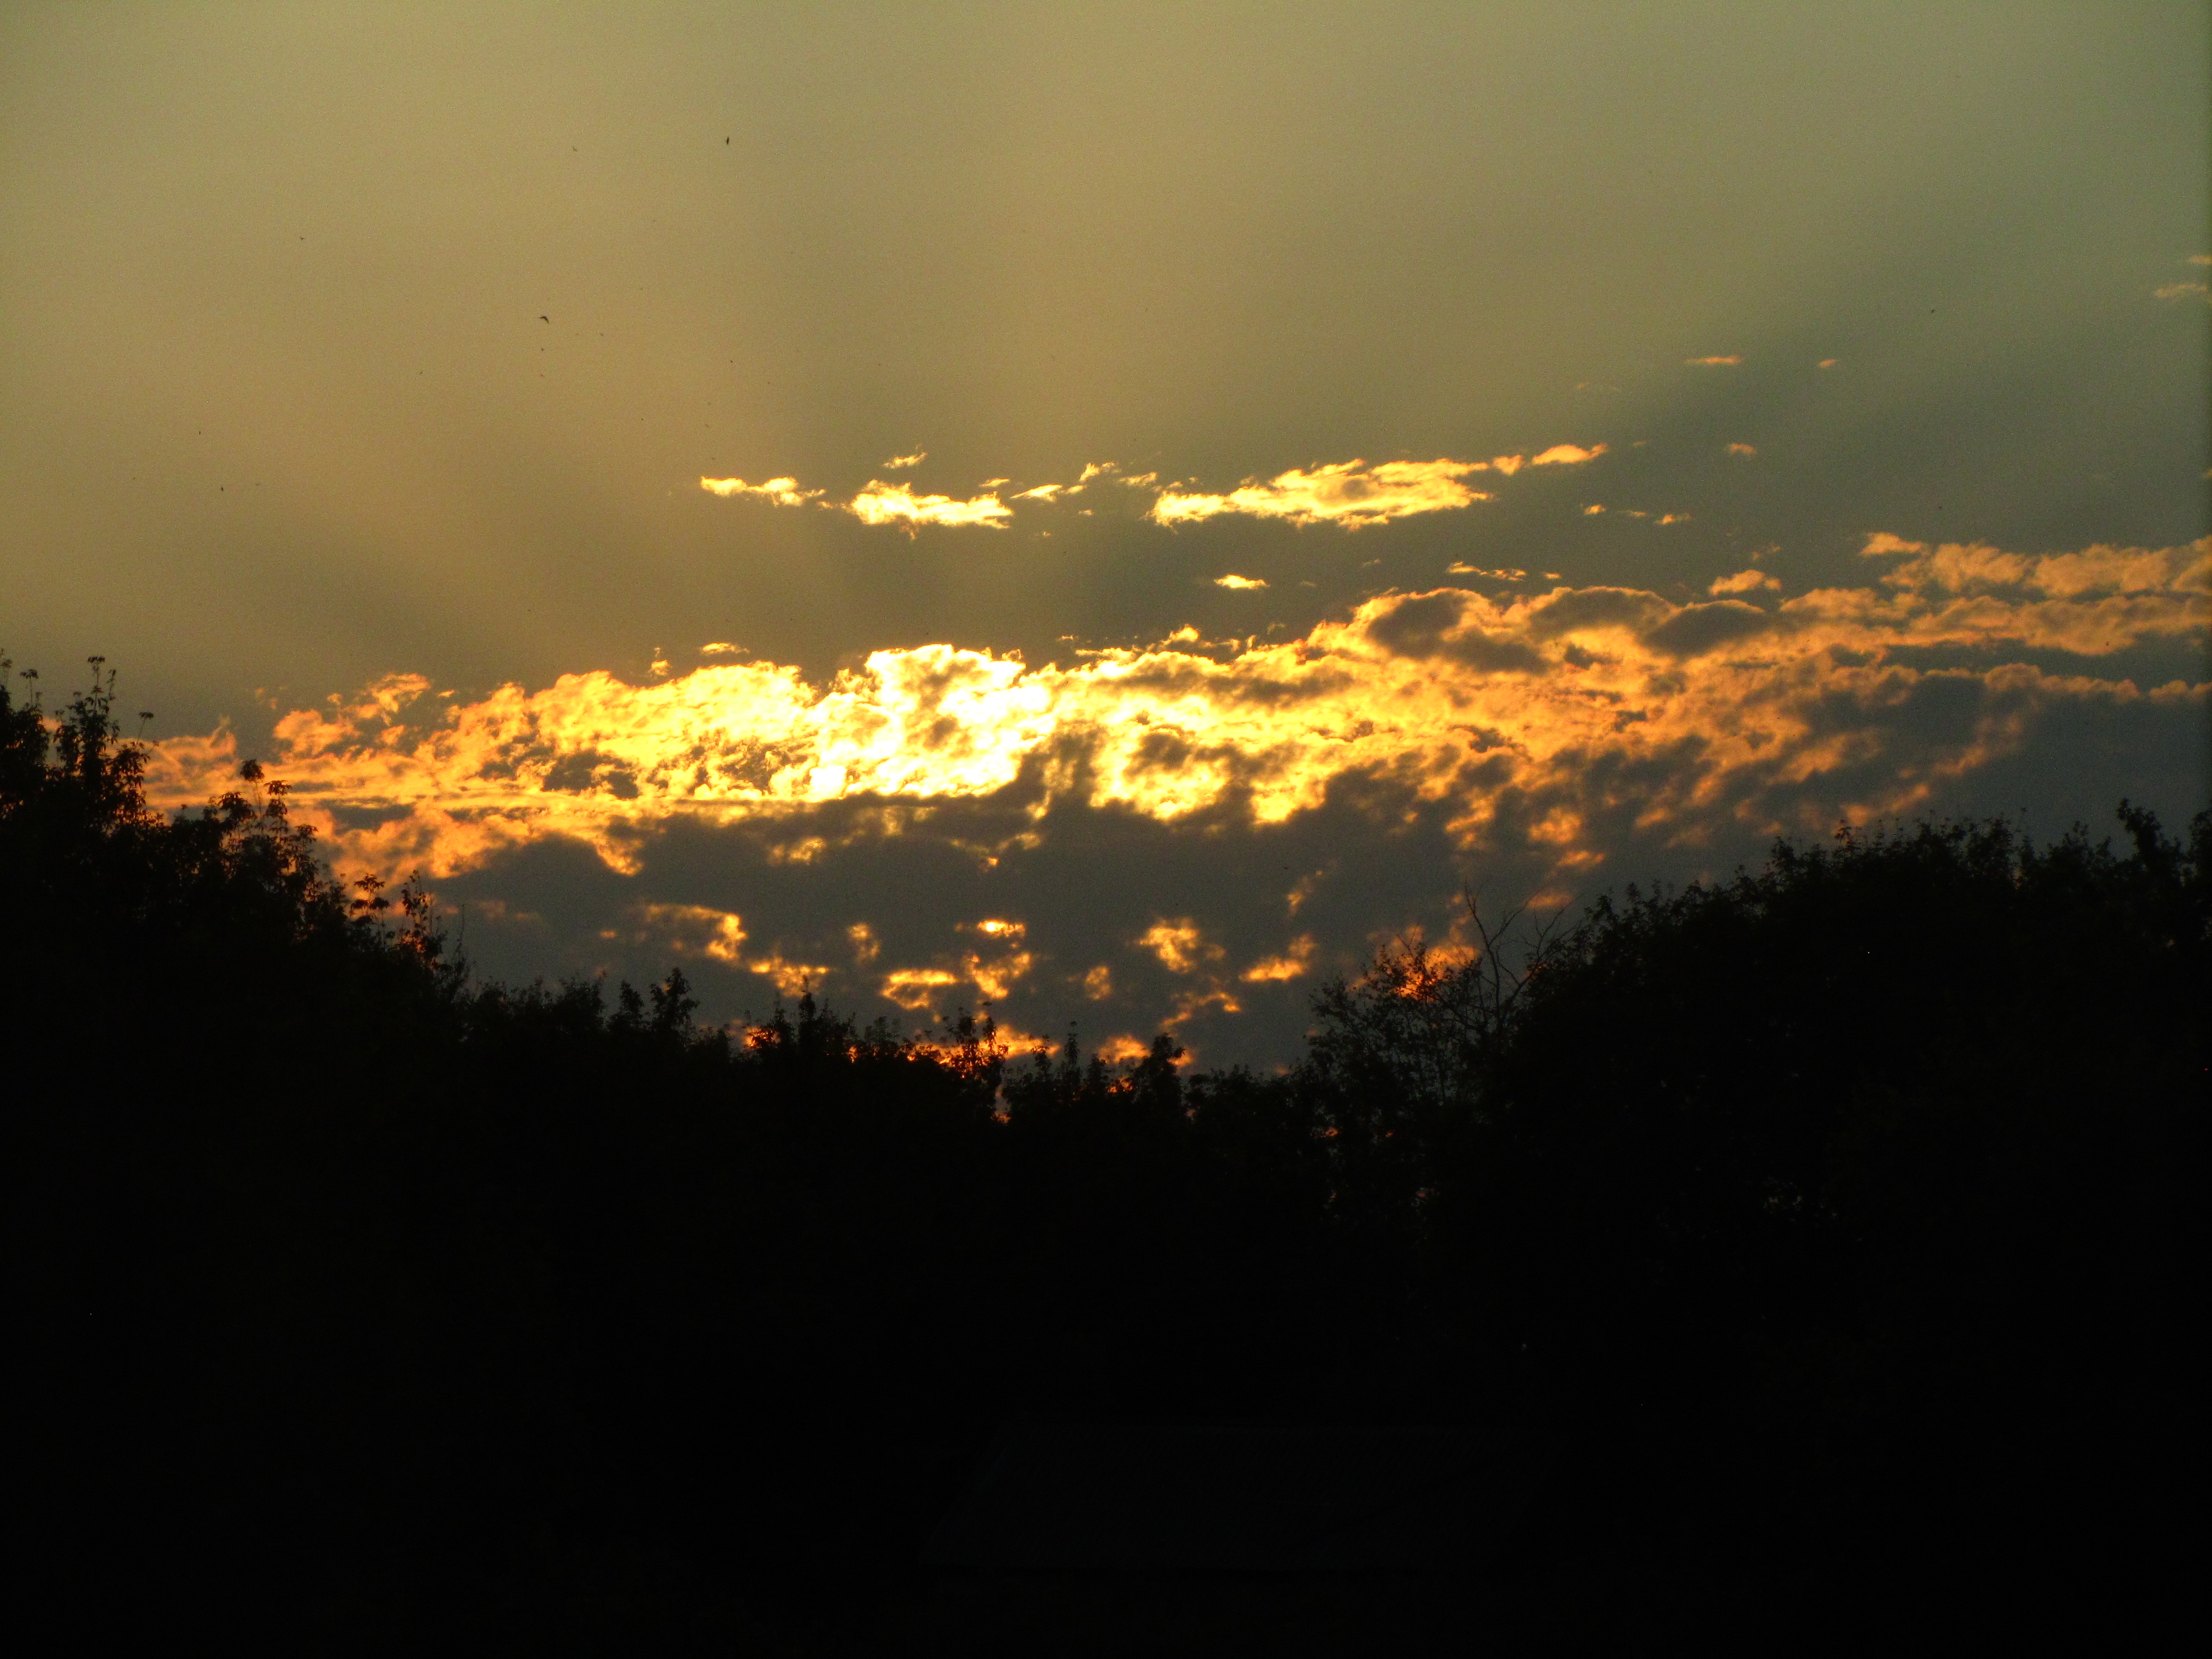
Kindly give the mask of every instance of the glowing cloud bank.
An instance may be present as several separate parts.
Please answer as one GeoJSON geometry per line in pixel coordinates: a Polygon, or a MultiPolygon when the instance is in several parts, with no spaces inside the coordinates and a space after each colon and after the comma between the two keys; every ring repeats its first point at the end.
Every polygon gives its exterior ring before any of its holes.
{"type": "MultiPolygon", "coordinates": [[[[1538,802],[1563,865],[1590,860],[1579,825],[1600,793],[1636,777],[1638,821],[1694,836],[1712,816],[1773,818],[1825,775],[1861,778],[1860,811],[1905,811],[1936,783],[2017,747],[2038,707],[2069,700],[2204,699],[2211,687],[2057,674],[2015,659],[1974,668],[1918,666],[1899,653],[1925,647],[2103,655],[2155,641],[2204,637],[2212,580],[2212,540],[2163,550],[2100,547],[2043,557],[1875,535],[1863,555],[1888,566],[1873,586],[1816,589],[1764,609],[1734,595],[1767,593],[1774,579],[1748,571],[1713,584],[1722,599],[1679,605],[1645,590],[1595,586],[1497,601],[1459,588],[1377,597],[1302,639],[1212,655],[1172,641],[1042,667],[945,644],[883,653],[820,689],[787,665],[718,664],[643,686],[601,672],[569,675],[536,694],[512,685],[465,707],[432,699],[421,676],[392,676],[353,701],[284,716],[270,765],[348,866],[448,875],[546,836],[574,838],[625,870],[655,824],[678,815],[799,818],[830,802],[866,805],[880,834],[936,802],[1017,791],[1038,822],[1059,802],[1131,811],[1164,820],[1223,811],[1264,824],[1316,807],[1346,777],[1385,778],[1449,809],[1454,834],[1479,847],[1508,799],[1523,820],[1538,802]],[[1906,738],[1899,711],[1933,683],[1966,685],[1978,711],[1963,725],[1906,738]]],[[[229,732],[156,744],[149,764],[152,798],[173,806],[223,789],[239,759],[229,732]]],[[[733,954],[742,939],[731,929],[714,942],[733,954]]]]}

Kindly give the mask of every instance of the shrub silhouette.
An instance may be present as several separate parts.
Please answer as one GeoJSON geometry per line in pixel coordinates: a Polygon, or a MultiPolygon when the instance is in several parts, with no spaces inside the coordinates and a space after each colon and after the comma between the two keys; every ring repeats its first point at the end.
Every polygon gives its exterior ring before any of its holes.
{"type": "Polygon", "coordinates": [[[2015,1597],[2055,1558],[2093,1578],[2128,1550],[2158,1556],[2139,1495],[2187,1478],[2195,1208],[2203,1178],[2212,816],[2179,842],[2124,804],[2119,850],[2079,832],[2039,848],[2002,822],[1845,834],[1720,884],[1601,902],[1571,928],[1478,925],[1471,957],[1405,946],[1317,995],[1309,1052],[1284,1075],[1185,1074],[1170,1040],[1116,1067],[1079,1051],[1011,1057],[984,1019],[932,1042],[803,999],[746,1032],[702,1029],[681,972],[648,988],[481,983],[450,955],[421,889],[339,884],[258,768],[204,810],[152,813],[99,663],[92,685],[52,715],[0,683],[0,1018],[9,1066],[11,1264],[24,1291],[16,1493],[48,1597],[87,1609],[376,1644],[437,1629],[479,1640],[811,1647],[861,1634],[975,1451],[1009,1416],[1472,1422],[1547,1449],[1555,1466],[1512,1571],[1599,1600],[1832,1601],[1867,1583],[2015,1597]]]}

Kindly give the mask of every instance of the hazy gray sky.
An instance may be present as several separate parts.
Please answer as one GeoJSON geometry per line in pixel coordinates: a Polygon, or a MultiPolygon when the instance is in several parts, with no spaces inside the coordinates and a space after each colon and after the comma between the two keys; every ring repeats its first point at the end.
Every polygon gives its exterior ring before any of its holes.
{"type": "MultiPolygon", "coordinates": [[[[0,12],[0,644],[54,681],[94,650],[176,738],[229,720],[246,749],[266,753],[271,719],[398,673],[418,674],[453,707],[604,670],[632,686],[681,680],[703,660],[790,664],[816,686],[875,651],[945,643],[1036,665],[1083,649],[1206,638],[1279,643],[1347,623],[1358,606],[1449,587],[1504,607],[1555,589],[1768,605],[1826,590],[2012,596],[2018,605],[2150,594],[2199,609],[2091,638],[2009,623],[1970,640],[1951,622],[1879,646],[1837,635],[1798,670],[1839,672],[1870,651],[1987,697],[2007,665],[2134,690],[2206,679],[2202,604],[2179,555],[2153,574],[2105,585],[1927,565],[1920,586],[1885,585],[1863,550],[1875,534],[2037,559],[2099,547],[2182,550],[2207,531],[2212,30],[2203,6],[114,6],[15,4],[0,12]],[[1225,495],[1332,465],[1473,462],[1574,446],[1595,459],[1451,475],[1487,497],[1362,527],[1249,508],[1160,522],[1162,491],[1225,495]],[[989,497],[994,526],[873,526],[841,509],[872,484],[989,497]],[[715,493],[701,478],[791,479],[803,505],[715,493]],[[1093,465],[1120,471],[1058,500],[1015,498],[1093,465]]],[[[1432,846],[1358,852],[1350,809],[1302,805],[1264,833],[1311,845],[1283,863],[1390,870],[1322,923],[1222,850],[1261,833],[1074,793],[1022,858],[1033,1024],[1097,1005],[1134,1027],[1140,1003],[1077,998],[1069,976],[1115,951],[1153,963],[1178,995],[1203,976],[1178,947],[1133,941],[1207,904],[1249,904],[1249,955],[1315,933],[1315,962],[1437,908],[1484,860],[1574,845],[1582,890],[1639,873],[1638,856],[1684,869],[1790,823],[1768,781],[1698,808],[1703,829],[1584,803],[1552,844],[1468,825],[1471,781],[1419,796],[1432,846]],[[1121,910],[1079,893],[1098,881],[1136,884],[1121,910]]],[[[745,953],[844,938],[850,996],[870,995],[896,951],[860,961],[850,928],[913,927],[915,962],[958,966],[1007,902],[865,860],[921,856],[883,835],[793,862],[750,820],[639,842],[631,874],[562,833],[453,865],[487,959],[514,971],[627,964],[675,938],[669,905],[743,915],[749,945],[698,963],[758,1001],[745,953]],[[503,935],[493,911],[549,918],[503,935]]],[[[2132,786],[2172,811],[2202,801],[2205,700],[2041,692],[2028,714],[1967,711],[1925,686],[1851,764],[1927,788],[1842,783],[1845,744],[1785,769],[1804,810],[2025,806],[2045,817],[2132,786]]],[[[1562,662],[1601,648],[1555,623],[1510,624],[1562,662]]],[[[1294,1022],[1309,978],[1237,981],[1294,1022]]],[[[1337,769],[1364,789],[1390,766],[1364,752],[1337,769]]]]}

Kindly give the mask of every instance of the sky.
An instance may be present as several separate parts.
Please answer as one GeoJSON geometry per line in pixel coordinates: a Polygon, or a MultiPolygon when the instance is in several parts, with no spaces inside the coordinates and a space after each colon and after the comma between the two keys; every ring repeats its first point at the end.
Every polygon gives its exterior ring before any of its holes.
{"type": "Polygon", "coordinates": [[[106,656],[166,805],[206,799],[250,757],[268,764],[347,872],[423,873],[480,971],[512,980],[687,972],[713,1019],[760,1014],[800,989],[913,1026],[985,1006],[1012,1036],[1126,1050],[1166,1028],[1206,1065],[1292,1059],[1315,986],[1395,939],[1468,940],[1467,904],[1573,913],[1608,888],[1726,875],[1773,840],[1921,816],[2008,814],[2043,837],[2134,799],[2179,823],[2212,798],[2208,369],[2212,369],[2212,14],[2201,5],[728,6],[45,5],[0,10],[0,647],[56,696],[106,656]]]}

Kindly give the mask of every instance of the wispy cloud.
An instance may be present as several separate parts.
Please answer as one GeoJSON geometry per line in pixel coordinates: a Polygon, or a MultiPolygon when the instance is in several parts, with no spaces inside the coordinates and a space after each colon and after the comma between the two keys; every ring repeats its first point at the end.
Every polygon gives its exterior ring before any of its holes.
{"type": "Polygon", "coordinates": [[[802,489],[794,477],[773,477],[756,485],[737,477],[718,479],[702,477],[700,482],[702,489],[722,497],[742,495],[758,496],[781,506],[798,507],[823,496],[823,490],[802,489]]]}
{"type": "Polygon", "coordinates": [[[1741,364],[1742,359],[1740,355],[1716,355],[1685,359],[1686,365],[1705,367],[1736,366],[1741,364]]]}
{"type": "MultiPolygon", "coordinates": [[[[1417,514],[1461,508],[1492,497],[1462,481],[1474,473],[1492,470],[1510,477],[1524,467],[1582,465],[1607,453],[1607,446],[1564,443],[1530,456],[1513,454],[1483,461],[1395,461],[1370,465],[1359,459],[1288,471],[1264,482],[1250,479],[1224,495],[1170,487],[1160,490],[1145,517],[1170,527],[1226,514],[1279,519],[1299,524],[1334,524],[1353,531],[1417,514]]],[[[751,495],[788,507],[812,504],[848,512],[866,524],[913,532],[921,525],[1005,528],[1013,509],[995,492],[1008,478],[988,479],[971,498],[917,493],[910,483],[875,478],[848,501],[834,501],[820,488],[803,488],[794,477],[779,477],[755,484],[740,478],[701,477],[702,489],[722,496],[751,495]]],[[[1049,505],[1103,478],[1139,490],[1158,485],[1157,471],[1130,472],[1114,462],[1085,464],[1074,484],[1048,482],[1013,493],[1011,501],[1049,505]]],[[[917,465],[925,451],[885,462],[886,471],[917,465]]]]}
{"type": "Polygon", "coordinates": [[[1370,465],[1359,459],[1285,471],[1264,483],[1252,480],[1225,494],[1162,492],[1149,515],[1164,525],[1192,523],[1229,514],[1285,520],[1299,524],[1331,524],[1354,530],[1418,514],[1461,508],[1490,497],[1460,481],[1488,464],[1442,459],[1424,462],[1400,461],[1370,465]]]}
{"type": "Polygon", "coordinates": [[[1732,441],[1726,445],[1725,453],[1730,455],[1748,457],[1754,456],[1759,453],[1754,446],[1747,442],[1732,441]]]}
{"type": "Polygon", "coordinates": [[[1519,453],[1493,457],[1486,465],[1506,477],[1511,477],[1526,466],[1580,465],[1594,459],[1607,453],[1608,446],[1601,443],[1588,447],[1564,442],[1551,447],[1531,457],[1519,453]]]}
{"type": "Polygon", "coordinates": [[[1263,579],[1249,578],[1239,574],[1229,574],[1213,579],[1215,586],[1236,591],[1249,591],[1267,588],[1269,584],[1263,579]]]}
{"type": "Polygon", "coordinates": [[[894,525],[911,531],[923,525],[1004,527],[1012,513],[995,494],[986,493],[963,501],[941,495],[918,495],[906,483],[890,484],[878,480],[854,497],[845,509],[871,526],[894,525]]]}
{"type": "Polygon", "coordinates": [[[1607,453],[1608,447],[1602,442],[1589,447],[1564,443],[1551,447],[1531,458],[1528,464],[1535,466],[1581,465],[1595,459],[1607,453]]]}
{"type": "Polygon", "coordinates": [[[2165,284],[2154,290],[2154,296],[2162,301],[2172,301],[2208,295],[2208,284],[2199,282],[2186,282],[2165,284]]]}
{"type": "Polygon", "coordinates": [[[896,455],[880,463],[881,469],[890,471],[903,471],[917,466],[927,459],[927,451],[918,450],[910,454],[896,455]]]}

